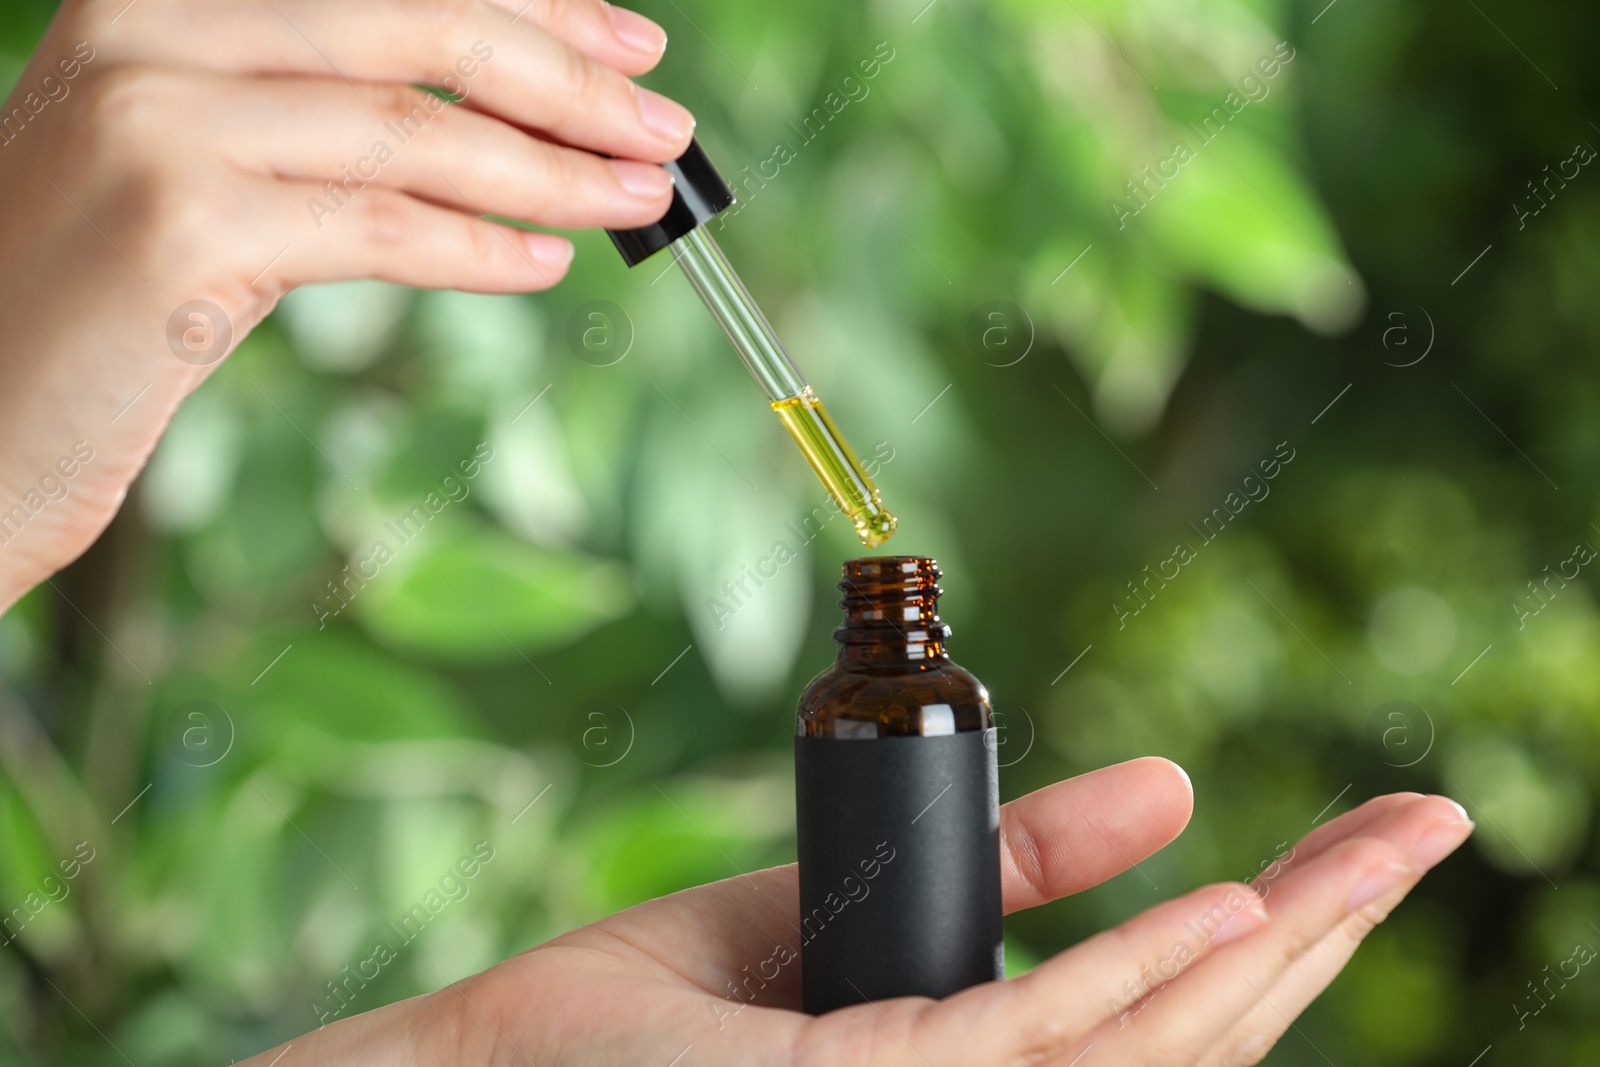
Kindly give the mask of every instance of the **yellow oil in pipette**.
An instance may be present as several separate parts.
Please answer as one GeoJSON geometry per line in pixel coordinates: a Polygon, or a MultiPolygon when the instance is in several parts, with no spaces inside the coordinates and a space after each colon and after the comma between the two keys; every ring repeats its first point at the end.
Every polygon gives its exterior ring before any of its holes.
{"type": "Polygon", "coordinates": [[[772,407],[841,511],[851,522],[863,544],[870,548],[878,547],[893,534],[898,520],[882,506],[877,488],[811,388],[807,386],[800,395],[772,402],[772,407]]]}

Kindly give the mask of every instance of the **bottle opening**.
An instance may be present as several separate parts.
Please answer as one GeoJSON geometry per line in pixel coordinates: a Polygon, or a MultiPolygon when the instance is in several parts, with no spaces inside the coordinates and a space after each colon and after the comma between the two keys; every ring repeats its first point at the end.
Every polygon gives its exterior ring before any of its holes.
{"type": "Polygon", "coordinates": [[[910,556],[872,556],[847,560],[843,566],[843,576],[839,586],[848,600],[854,597],[879,599],[902,598],[909,596],[937,596],[941,591],[936,583],[943,573],[932,557],[910,556]]]}
{"type": "Polygon", "coordinates": [[[833,635],[841,646],[856,646],[864,652],[872,646],[887,654],[892,648],[896,656],[916,660],[943,660],[947,655],[944,644],[951,631],[939,618],[936,604],[942,591],[937,581],[943,575],[934,558],[916,556],[878,556],[847,560],[843,567],[841,607],[846,619],[833,635]]]}

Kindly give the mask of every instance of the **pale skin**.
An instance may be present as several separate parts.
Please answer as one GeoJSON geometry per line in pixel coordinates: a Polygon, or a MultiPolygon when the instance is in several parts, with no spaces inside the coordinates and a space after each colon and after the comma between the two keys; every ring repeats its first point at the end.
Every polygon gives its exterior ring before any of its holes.
{"type": "MultiPolygon", "coordinates": [[[[7,531],[0,553],[0,610],[81,554],[105,528],[181,402],[292,287],[355,278],[495,293],[541,291],[564,277],[573,248],[566,238],[489,223],[486,213],[552,227],[633,227],[658,219],[670,199],[670,180],[658,164],[680,155],[694,130],[687,110],[632,83],[660,60],[666,36],[649,20],[588,0],[224,0],[67,0],[6,105],[0,178],[0,509],[22,500],[48,476],[65,478],[70,490],[7,531]],[[186,361],[168,343],[174,311],[200,299],[223,309],[231,343],[186,361]],[[411,83],[442,85],[465,99],[432,109],[411,83]],[[390,125],[410,118],[422,133],[399,144],[390,125]],[[378,139],[393,151],[374,163],[378,139]]],[[[1396,793],[1321,825],[1257,882],[1196,888],[1055,956],[1027,975],[935,1001],[907,997],[812,1018],[800,1013],[796,875],[793,865],[746,874],[641,905],[553,940],[440,991],[334,1022],[247,1061],[252,1064],[461,1065],[752,1064],[1137,1064],[1209,1067],[1255,1063],[1341,969],[1364,935],[1473,829],[1460,807],[1444,798],[1396,793]],[[733,1000],[728,987],[755,972],[773,977],[733,1000]]],[[[1187,776],[1172,763],[1149,757],[1074,778],[1005,805],[1001,829],[1006,910],[1038,906],[1100,884],[1169,843],[1186,825],[1194,803],[1187,776]]]]}
{"type": "Polygon", "coordinates": [[[658,220],[671,200],[671,177],[658,165],[683,153],[695,125],[688,110],[630,80],[657,65],[666,35],[646,18],[591,0],[137,0],[66,0],[5,107],[0,164],[0,510],[23,500],[82,441],[95,455],[71,476],[69,494],[0,532],[0,610],[83,552],[107,525],[179,405],[226,353],[201,353],[198,366],[173,354],[168,325],[181,305],[204,299],[223,309],[235,346],[294,286],[356,278],[494,293],[546,290],[564,277],[574,249],[567,238],[491,224],[484,213],[552,227],[635,227],[658,220]],[[411,83],[449,88],[466,97],[459,106],[440,107],[411,83]],[[353,172],[334,214],[308,207],[353,172]],[[386,162],[374,157],[379,140],[392,150],[386,162]],[[421,131],[402,143],[394,129],[421,131]]]}

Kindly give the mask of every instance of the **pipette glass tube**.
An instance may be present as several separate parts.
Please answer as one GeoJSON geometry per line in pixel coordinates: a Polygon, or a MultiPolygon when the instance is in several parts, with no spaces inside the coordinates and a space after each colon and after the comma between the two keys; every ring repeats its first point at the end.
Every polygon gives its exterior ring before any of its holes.
{"type": "Polygon", "coordinates": [[[726,333],[744,364],[766,393],[772,407],[843,514],[850,520],[862,542],[869,547],[879,546],[893,534],[897,519],[882,506],[878,491],[809,384],[796,369],[769,323],[704,227],[697,227],[677,240],[671,248],[697,292],[726,333]]]}

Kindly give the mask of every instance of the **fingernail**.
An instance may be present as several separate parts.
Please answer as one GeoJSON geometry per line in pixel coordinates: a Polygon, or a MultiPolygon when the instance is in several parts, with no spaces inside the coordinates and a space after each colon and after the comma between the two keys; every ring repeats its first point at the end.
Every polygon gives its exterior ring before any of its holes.
{"type": "Polygon", "coordinates": [[[631,195],[644,199],[657,199],[671,189],[675,180],[666,170],[657,165],[626,160],[608,160],[619,183],[631,195]]]}
{"type": "Polygon", "coordinates": [[[1402,864],[1388,864],[1369,873],[1358,882],[1352,891],[1348,907],[1350,911],[1358,910],[1390,893],[1407,879],[1416,873],[1413,869],[1402,864]]]}
{"type": "Polygon", "coordinates": [[[522,236],[530,255],[537,266],[558,271],[565,271],[573,259],[575,248],[567,239],[544,233],[524,232],[522,236]]]}
{"type": "Polygon", "coordinates": [[[692,114],[678,103],[649,89],[639,88],[638,93],[638,109],[644,125],[663,139],[674,141],[686,140],[695,128],[695,120],[692,114]]]}
{"type": "Polygon", "coordinates": [[[1235,940],[1257,930],[1268,921],[1269,915],[1264,905],[1258,899],[1229,917],[1212,937],[1210,944],[1215,946],[1235,940]]]}
{"type": "Polygon", "coordinates": [[[659,55],[664,51],[668,39],[663,28],[648,18],[628,9],[607,5],[607,9],[614,33],[619,41],[634,50],[654,56],[659,55]]]}
{"type": "Polygon", "coordinates": [[[1441,799],[1448,801],[1455,809],[1461,821],[1469,823],[1473,821],[1464,807],[1453,799],[1442,795],[1434,794],[1441,799]]]}
{"type": "Polygon", "coordinates": [[[1418,840],[1413,850],[1413,859],[1419,871],[1431,869],[1462,844],[1476,826],[1470,820],[1442,822],[1431,828],[1418,840]]]}

